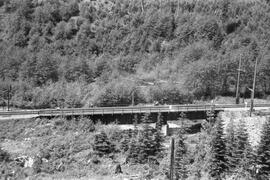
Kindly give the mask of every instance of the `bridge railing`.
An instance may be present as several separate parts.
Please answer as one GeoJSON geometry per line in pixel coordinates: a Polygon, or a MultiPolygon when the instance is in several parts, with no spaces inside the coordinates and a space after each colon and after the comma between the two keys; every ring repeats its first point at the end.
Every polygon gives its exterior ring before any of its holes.
{"type": "MultiPolygon", "coordinates": [[[[185,105],[172,105],[150,106],[138,106],[116,107],[103,107],[83,108],[79,108],[57,109],[51,109],[29,110],[22,110],[10,111],[0,112],[1,117],[2,116],[21,115],[30,115],[48,116],[71,115],[90,114],[88,115],[95,114],[109,114],[140,113],[163,112],[170,112],[193,111],[205,111],[213,109],[218,110],[223,110],[227,108],[243,108],[246,106],[242,104],[237,105],[233,104],[187,104],[185,105]]],[[[270,104],[255,104],[254,107],[270,107],[270,104]]]]}
{"type": "Polygon", "coordinates": [[[168,111],[169,106],[131,106],[129,107],[104,107],[84,108],[80,108],[60,109],[51,109],[41,110],[38,112],[40,116],[41,115],[56,115],[67,114],[71,115],[84,114],[108,114],[134,113],[145,113],[150,112],[148,113],[160,111],[161,112],[168,111]]]}

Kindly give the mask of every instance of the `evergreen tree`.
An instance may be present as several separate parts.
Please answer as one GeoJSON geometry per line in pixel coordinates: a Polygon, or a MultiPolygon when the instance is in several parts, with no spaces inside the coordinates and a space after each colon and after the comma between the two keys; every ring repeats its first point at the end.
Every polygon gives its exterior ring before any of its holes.
{"type": "Polygon", "coordinates": [[[149,126],[144,126],[144,128],[143,130],[139,132],[138,137],[139,149],[140,149],[139,153],[138,158],[140,162],[145,163],[147,162],[149,157],[151,157],[155,156],[156,150],[156,144],[154,139],[153,132],[149,126]]]}
{"type": "Polygon", "coordinates": [[[149,157],[150,156],[154,156],[155,154],[155,145],[156,145],[154,140],[153,131],[152,127],[149,126],[149,123],[153,122],[152,121],[150,117],[150,114],[145,114],[142,119],[143,125],[143,129],[139,134],[139,140],[141,148],[141,154],[138,156],[142,157],[140,159],[143,161],[149,157]]]}
{"type": "Polygon", "coordinates": [[[210,110],[206,112],[207,120],[210,124],[214,124],[215,122],[215,112],[213,108],[211,106],[211,110],[210,110]]]}
{"type": "Polygon", "coordinates": [[[226,153],[225,148],[225,144],[223,136],[223,120],[222,122],[221,118],[218,118],[216,122],[214,127],[213,132],[211,139],[210,148],[210,154],[211,158],[209,164],[209,174],[212,178],[217,179],[221,179],[221,177],[225,170],[226,166],[225,153],[226,153]]]}
{"type": "Polygon", "coordinates": [[[143,128],[142,130],[138,131],[138,133],[134,132],[133,138],[132,142],[129,147],[128,156],[127,154],[128,159],[133,159],[133,161],[140,163],[146,163],[150,159],[156,158],[157,155],[161,155],[163,147],[162,145],[163,139],[161,132],[150,127],[149,124],[151,121],[150,117],[149,119],[149,114],[145,114],[142,118],[142,122],[144,123],[143,128]]]}
{"type": "Polygon", "coordinates": [[[103,131],[99,134],[95,135],[94,146],[93,144],[93,149],[97,155],[102,156],[110,153],[113,152],[114,148],[114,146],[109,140],[105,132],[103,131]]]}
{"type": "Polygon", "coordinates": [[[244,176],[247,172],[249,168],[252,164],[252,150],[251,145],[250,145],[247,131],[245,122],[241,119],[238,125],[237,124],[237,128],[235,136],[235,149],[234,153],[236,158],[236,169],[239,175],[244,176]]]}
{"type": "Polygon", "coordinates": [[[235,124],[232,118],[229,123],[227,128],[226,145],[226,156],[228,171],[230,174],[235,176],[239,178],[243,178],[247,179],[251,177],[251,173],[250,169],[254,166],[254,154],[250,144],[248,140],[248,134],[246,129],[245,122],[242,120],[239,122],[236,129],[234,128],[235,124]]]}
{"type": "Polygon", "coordinates": [[[123,130],[123,135],[121,139],[121,143],[120,147],[121,151],[125,152],[128,151],[129,147],[130,138],[128,132],[124,131],[123,130]]]}
{"type": "Polygon", "coordinates": [[[234,120],[231,118],[229,123],[226,129],[226,158],[228,170],[231,174],[232,173],[237,164],[237,160],[235,156],[235,150],[236,144],[235,135],[234,120]]]}
{"type": "Polygon", "coordinates": [[[257,164],[259,168],[258,175],[260,179],[265,179],[263,178],[269,179],[270,173],[270,117],[265,123],[262,130],[261,138],[260,142],[258,146],[257,155],[257,164]]]}
{"type": "Polygon", "coordinates": [[[238,160],[241,160],[243,157],[244,152],[249,143],[248,140],[248,135],[245,123],[242,119],[238,122],[240,123],[237,125],[236,135],[235,133],[236,137],[236,153],[238,160]]]}
{"type": "Polygon", "coordinates": [[[162,128],[162,126],[164,122],[163,121],[163,117],[161,113],[158,113],[156,125],[156,129],[159,130],[163,129],[162,128]]]}
{"type": "Polygon", "coordinates": [[[145,126],[146,125],[153,122],[152,121],[152,120],[150,116],[150,113],[145,113],[142,117],[142,122],[145,126]]]}
{"type": "Polygon", "coordinates": [[[199,136],[198,143],[195,148],[194,155],[194,162],[192,165],[190,170],[193,175],[198,179],[200,179],[205,172],[207,171],[209,164],[210,158],[210,145],[211,137],[212,125],[207,121],[203,121],[201,131],[199,136]]]}
{"type": "Polygon", "coordinates": [[[162,134],[160,129],[155,129],[153,130],[154,136],[154,137],[153,141],[155,145],[154,148],[154,152],[155,150],[154,154],[157,156],[162,156],[163,150],[163,146],[164,138],[162,134]]]}
{"type": "Polygon", "coordinates": [[[135,129],[137,132],[138,128],[138,117],[136,113],[134,116],[133,123],[134,127],[134,131],[135,129]]]}
{"type": "Polygon", "coordinates": [[[184,135],[185,131],[183,127],[181,127],[178,133],[177,139],[176,141],[175,158],[175,162],[174,160],[175,166],[175,172],[176,180],[180,179],[182,180],[187,178],[188,171],[187,168],[187,160],[186,156],[187,150],[186,146],[184,142],[185,138],[184,135]]]}
{"type": "Polygon", "coordinates": [[[178,120],[180,120],[181,124],[181,126],[180,130],[181,130],[183,134],[187,132],[188,128],[188,123],[186,118],[186,114],[183,112],[181,112],[179,117],[178,120]]]}
{"type": "Polygon", "coordinates": [[[138,141],[134,138],[136,137],[133,137],[130,142],[129,145],[129,149],[128,147],[126,162],[138,163],[139,161],[138,157],[140,149],[139,148],[138,141]]]}

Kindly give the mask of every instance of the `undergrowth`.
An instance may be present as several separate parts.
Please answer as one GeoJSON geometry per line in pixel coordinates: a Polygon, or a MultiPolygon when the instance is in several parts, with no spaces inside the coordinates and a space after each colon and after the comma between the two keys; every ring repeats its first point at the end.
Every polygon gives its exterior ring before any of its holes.
{"type": "MultiPolygon", "coordinates": [[[[46,176],[52,177],[59,176],[65,176],[75,178],[86,177],[96,175],[108,176],[114,174],[115,166],[120,164],[124,170],[126,174],[136,173],[138,175],[143,176],[151,174],[151,178],[159,170],[159,166],[153,164],[143,165],[144,171],[140,164],[134,164],[131,166],[138,170],[131,170],[130,165],[127,161],[131,139],[135,138],[134,134],[138,134],[138,130],[122,130],[114,123],[105,126],[100,122],[95,124],[92,120],[85,117],[79,117],[71,119],[56,118],[51,120],[45,119],[20,120],[0,122],[5,128],[0,129],[0,138],[3,145],[13,142],[24,143],[28,142],[31,145],[25,150],[26,154],[21,154],[11,155],[14,157],[22,155],[30,156],[34,159],[34,163],[31,169],[21,166],[14,172],[16,164],[12,158],[5,162],[5,169],[1,166],[1,170],[5,170],[5,174],[13,178],[20,176],[23,178],[27,177],[34,178],[46,176]]],[[[160,157],[158,161],[163,160],[160,157]]],[[[18,145],[18,147],[23,147],[18,145]]]]}

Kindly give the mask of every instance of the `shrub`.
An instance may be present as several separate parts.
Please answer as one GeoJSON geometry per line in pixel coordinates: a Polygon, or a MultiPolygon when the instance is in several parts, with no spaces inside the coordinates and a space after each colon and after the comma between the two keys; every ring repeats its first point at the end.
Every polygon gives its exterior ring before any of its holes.
{"type": "Polygon", "coordinates": [[[53,135],[40,138],[36,141],[33,140],[33,143],[37,143],[36,145],[39,149],[39,153],[36,159],[36,163],[34,164],[34,168],[36,173],[42,173],[40,172],[51,173],[62,172],[75,166],[79,166],[85,163],[81,161],[86,161],[87,157],[92,146],[92,134],[86,133],[81,132],[83,131],[77,131],[75,132],[70,130],[62,132],[61,133],[62,129],[54,131],[57,132],[53,135]]]}
{"type": "Polygon", "coordinates": [[[206,38],[213,41],[214,37],[218,36],[220,32],[221,31],[218,23],[216,19],[210,18],[205,18],[204,16],[204,19],[200,19],[200,23],[203,23],[200,28],[199,31],[200,36],[204,37],[202,38],[206,38]],[[205,23],[204,20],[205,19],[207,19],[205,23]]]}
{"type": "Polygon", "coordinates": [[[93,90],[94,96],[91,101],[96,105],[99,106],[122,106],[131,105],[132,101],[132,92],[134,91],[134,97],[134,101],[137,102],[139,98],[138,92],[134,90],[135,84],[134,86],[134,82],[125,80],[119,81],[119,79],[118,79],[109,83],[104,87],[97,87],[97,88],[93,90]]]}
{"type": "Polygon", "coordinates": [[[181,90],[177,87],[174,85],[164,85],[157,87],[156,86],[151,88],[150,89],[150,93],[151,99],[153,102],[156,101],[160,102],[162,104],[185,104],[192,103],[193,99],[192,95],[181,90]]]}
{"type": "Polygon", "coordinates": [[[95,125],[93,121],[91,119],[85,118],[81,117],[83,118],[80,118],[79,126],[79,130],[80,130],[87,133],[90,132],[94,132],[95,130],[95,125]]]}

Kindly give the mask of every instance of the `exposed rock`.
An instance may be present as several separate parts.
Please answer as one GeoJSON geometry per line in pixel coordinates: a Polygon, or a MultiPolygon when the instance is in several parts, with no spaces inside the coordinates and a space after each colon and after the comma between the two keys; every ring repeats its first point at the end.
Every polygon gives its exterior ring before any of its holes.
{"type": "Polygon", "coordinates": [[[27,161],[25,161],[24,167],[30,167],[31,168],[32,167],[34,163],[34,159],[30,157],[29,157],[27,161]]]}
{"type": "Polygon", "coordinates": [[[18,157],[13,160],[17,163],[16,164],[22,167],[30,167],[30,168],[32,167],[34,163],[34,159],[30,157],[26,156],[20,156],[18,157]]]}

